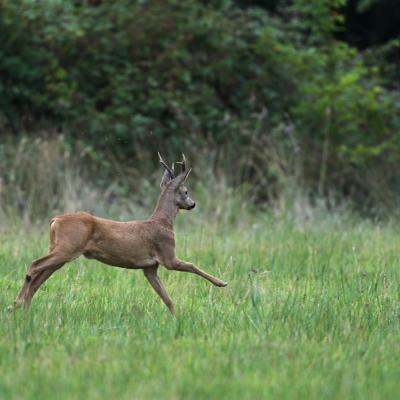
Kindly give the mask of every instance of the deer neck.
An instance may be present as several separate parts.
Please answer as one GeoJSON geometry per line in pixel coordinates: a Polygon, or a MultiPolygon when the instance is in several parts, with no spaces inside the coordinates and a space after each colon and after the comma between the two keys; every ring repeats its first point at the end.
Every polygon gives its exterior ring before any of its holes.
{"type": "Polygon", "coordinates": [[[150,218],[151,219],[159,221],[172,229],[177,214],[179,210],[175,203],[174,198],[175,197],[174,192],[171,191],[167,189],[163,190],[157,202],[157,204],[150,218]]]}

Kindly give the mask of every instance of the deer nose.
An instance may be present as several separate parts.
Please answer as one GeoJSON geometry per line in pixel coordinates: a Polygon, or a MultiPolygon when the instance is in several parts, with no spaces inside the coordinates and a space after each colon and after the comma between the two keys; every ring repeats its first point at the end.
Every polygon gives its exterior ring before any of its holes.
{"type": "Polygon", "coordinates": [[[197,203],[193,202],[193,205],[192,205],[188,208],[191,209],[195,208],[196,204],[197,203]]]}

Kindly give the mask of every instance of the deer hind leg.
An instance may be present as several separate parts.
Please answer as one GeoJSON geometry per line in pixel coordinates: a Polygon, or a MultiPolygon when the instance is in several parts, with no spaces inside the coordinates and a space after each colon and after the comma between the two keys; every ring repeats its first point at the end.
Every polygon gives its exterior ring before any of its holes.
{"type": "Polygon", "coordinates": [[[29,267],[26,275],[25,276],[24,283],[17,296],[15,300],[15,305],[20,306],[23,302],[24,298],[28,290],[31,285],[32,277],[32,272],[37,268],[35,267],[39,265],[46,262],[50,257],[51,259],[52,254],[55,249],[56,245],[56,233],[54,227],[54,219],[50,224],[50,238],[49,236],[50,241],[48,255],[40,258],[33,261],[29,267]]]}
{"type": "Polygon", "coordinates": [[[156,292],[161,298],[173,316],[175,316],[175,312],[173,303],[169,296],[168,295],[160,279],[157,274],[158,266],[154,266],[156,267],[148,267],[144,269],[143,270],[145,276],[148,280],[151,285],[156,292]]]}
{"type": "Polygon", "coordinates": [[[51,253],[32,262],[26,274],[24,283],[15,301],[16,305],[20,305],[23,303],[26,308],[28,308],[34,294],[40,286],[46,280],[58,269],[62,267],[67,262],[77,257],[75,256],[68,256],[54,249],[51,253]]]}
{"type": "Polygon", "coordinates": [[[31,284],[33,271],[37,265],[41,265],[40,264],[45,262],[50,258],[50,254],[33,261],[29,267],[26,275],[25,276],[24,283],[18,294],[16,299],[15,302],[16,305],[21,305],[26,294],[31,284]]]}
{"type": "Polygon", "coordinates": [[[65,220],[61,217],[57,217],[51,221],[50,228],[50,241],[49,254],[32,262],[25,277],[25,282],[18,295],[15,302],[18,305],[24,304],[28,308],[34,294],[37,290],[56,270],[60,268],[66,263],[80,256],[84,251],[90,235],[90,231],[84,221],[65,220]]]}
{"type": "Polygon", "coordinates": [[[52,265],[41,271],[36,275],[34,279],[32,279],[31,283],[25,294],[24,299],[24,306],[25,308],[29,308],[31,301],[33,296],[42,284],[58,269],[62,267],[65,263],[62,263],[58,264],[52,265]]]}
{"type": "Polygon", "coordinates": [[[174,270],[184,272],[189,272],[198,275],[214,284],[215,286],[222,287],[226,287],[227,283],[212,275],[204,271],[197,267],[193,264],[189,262],[185,262],[176,258],[171,261],[165,264],[166,268],[170,270],[174,270]]]}

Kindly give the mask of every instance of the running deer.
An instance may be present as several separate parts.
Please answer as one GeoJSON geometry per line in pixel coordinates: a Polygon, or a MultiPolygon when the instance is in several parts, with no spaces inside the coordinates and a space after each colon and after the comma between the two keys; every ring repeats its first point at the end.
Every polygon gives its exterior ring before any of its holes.
{"type": "Polygon", "coordinates": [[[84,212],[69,213],[53,218],[50,224],[50,243],[48,255],[33,261],[28,269],[24,283],[15,301],[16,305],[23,305],[28,308],[35,293],[39,288],[52,274],[66,263],[82,255],[90,259],[94,259],[111,266],[133,269],[142,269],[147,280],[166,305],[172,314],[175,315],[173,304],[156,272],[160,264],[171,270],[194,273],[206,279],[216,286],[225,287],[227,283],[211,275],[189,262],[183,261],[176,257],[174,233],[173,229],[175,217],[180,209],[190,210],[195,207],[195,203],[188,195],[188,190],[184,184],[191,170],[186,168],[185,155],[179,163],[181,168],[180,174],[175,174],[174,163],[170,168],[158,152],[159,160],[164,169],[160,186],[161,193],[154,211],[148,219],[141,221],[120,222],[96,217],[84,212]]]}

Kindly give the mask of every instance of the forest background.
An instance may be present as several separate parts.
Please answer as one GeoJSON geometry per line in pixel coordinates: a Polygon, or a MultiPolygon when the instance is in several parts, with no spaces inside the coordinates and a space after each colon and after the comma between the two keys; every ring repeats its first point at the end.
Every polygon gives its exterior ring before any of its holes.
{"type": "Polygon", "coordinates": [[[130,199],[138,207],[159,178],[156,152],[160,151],[170,162],[176,161],[184,151],[193,166],[193,181],[203,183],[208,191],[238,189],[249,204],[281,210],[322,204],[328,209],[344,207],[366,216],[385,218],[398,215],[400,148],[400,8],[396,0],[236,0],[186,1],[164,0],[137,1],[1,0],[0,5],[0,207],[4,217],[22,216],[30,222],[67,209],[86,207],[95,212],[101,202],[107,215],[122,209],[124,199],[130,199]]]}

